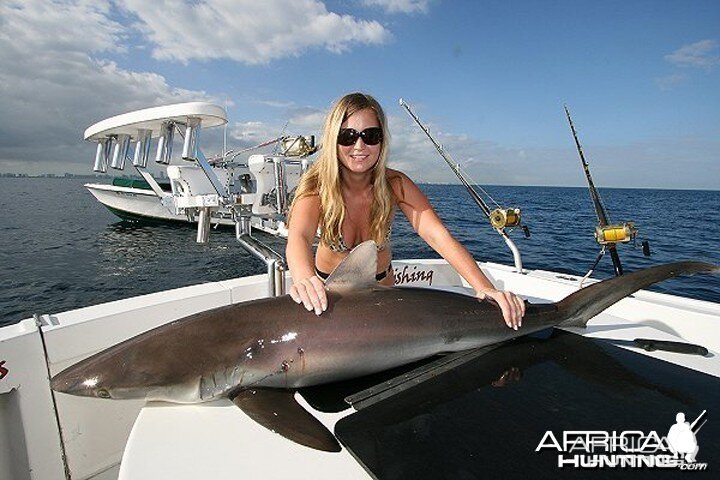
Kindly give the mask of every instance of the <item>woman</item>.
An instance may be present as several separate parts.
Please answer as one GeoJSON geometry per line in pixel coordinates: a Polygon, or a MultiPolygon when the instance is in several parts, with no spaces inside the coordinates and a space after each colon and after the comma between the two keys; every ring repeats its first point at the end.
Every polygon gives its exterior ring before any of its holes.
{"type": "Polygon", "coordinates": [[[338,100],[326,118],[319,158],[300,180],[290,212],[286,256],[293,280],[290,295],[297,302],[319,315],[327,309],[327,298],[323,281],[356,244],[371,239],[377,243],[379,271],[376,276],[378,283],[391,286],[394,282],[391,261],[390,231],[396,205],[404,213],[417,233],[457,271],[474,289],[479,299],[490,298],[501,307],[506,325],[517,330],[525,311],[524,302],[512,293],[497,290],[478,267],[470,254],[446,229],[422,192],[404,173],[386,168],[389,136],[385,114],[375,98],[361,93],[351,93],[338,100]],[[320,242],[314,257],[312,246],[319,226],[320,242]]]}

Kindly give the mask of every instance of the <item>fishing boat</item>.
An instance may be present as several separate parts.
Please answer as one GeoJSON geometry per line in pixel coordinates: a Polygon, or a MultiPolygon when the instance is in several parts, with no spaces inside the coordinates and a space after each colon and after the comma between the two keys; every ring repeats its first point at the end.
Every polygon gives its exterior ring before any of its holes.
{"type": "MultiPolygon", "coordinates": [[[[111,183],[89,183],[84,186],[96,199],[118,217],[128,221],[188,223],[197,224],[199,217],[197,207],[191,208],[182,203],[181,197],[217,194],[208,174],[218,178],[229,195],[242,196],[244,205],[252,205],[253,216],[249,218],[254,229],[285,238],[288,232],[281,214],[271,215],[277,209],[273,203],[276,199],[273,169],[280,165],[284,168],[285,188],[292,192],[302,171],[311,163],[310,155],[316,151],[313,136],[282,136],[270,142],[236,152],[224,150],[222,154],[204,161],[204,168],[181,161],[179,165],[173,163],[173,140],[176,135],[185,135],[177,126],[188,118],[195,118],[205,129],[227,125],[226,111],[221,107],[205,102],[191,102],[180,104],[150,108],[111,117],[88,127],[83,138],[98,145],[94,169],[95,173],[106,173],[109,167],[119,173],[124,171],[131,141],[135,143],[132,165],[138,178],[115,177],[111,183]],[[159,139],[155,159],[163,178],[157,180],[147,167],[153,135],[159,139]],[[239,155],[272,145],[277,146],[275,155],[250,155],[244,162],[236,161],[239,155]]],[[[235,226],[232,211],[222,204],[209,210],[210,223],[214,226],[235,226]]]]}
{"type": "MultiPolygon", "coordinates": [[[[291,280],[281,256],[252,234],[257,222],[281,222],[297,179],[307,167],[306,156],[260,156],[247,177],[213,167],[198,148],[200,128],[221,124],[226,117],[220,107],[200,102],[142,110],[114,117],[89,128],[86,137],[97,144],[96,171],[131,160],[152,190],[153,201],[177,215],[196,219],[198,242],[208,242],[208,231],[221,212],[229,211],[239,244],[268,266],[265,274],[179,288],[63,312],[44,312],[0,329],[0,478],[23,479],[266,478],[484,478],[528,476],[554,478],[568,469],[613,468],[608,458],[593,466],[547,438],[562,438],[565,431],[592,437],[595,451],[619,447],[624,460],[637,465],[608,473],[632,474],[635,468],[655,468],[653,475],[677,475],[678,468],[659,467],[638,457],[658,459],[610,438],[650,438],[655,431],[664,436],[680,411],[690,419],[700,447],[696,462],[682,463],[686,470],[708,470],[720,457],[716,439],[720,423],[706,418],[720,402],[720,336],[717,332],[720,304],[641,290],[594,317],[585,328],[552,329],[499,346],[433,358],[392,371],[345,382],[297,390],[295,400],[339,439],[341,452],[322,452],[297,444],[260,425],[226,398],[194,406],[133,400],[116,401],[70,396],[50,390],[50,378],[84,358],[146,331],[202,311],[284,293],[291,280]],[[151,142],[157,144],[159,163],[168,162],[176,131],[183,132],[182,159],[188,163],[167,170],[172,188],[164,189],[145,175],[151,142]]],[[[525,268],[508,231],[520,225],[518,210],[500,209],[486,214],[514,254],[515,265],[478,264],[498,288],[511,290],[534,303],[555,302],[597,279],[525,268]]],[[[392,262],[396,284],[472,294],[472,289],[445,260],[400,259],[392,262]]],[[[144,188],[115,186],[130,197],[144,188]]],[[[188,345],[187,362],[199,361],[188,345]]]]}

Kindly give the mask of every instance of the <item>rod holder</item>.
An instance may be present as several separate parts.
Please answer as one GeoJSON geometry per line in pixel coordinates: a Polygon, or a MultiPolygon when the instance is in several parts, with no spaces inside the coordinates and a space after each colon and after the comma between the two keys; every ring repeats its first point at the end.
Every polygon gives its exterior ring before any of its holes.
{"type": "Polygon", "coordinates": [[[93,168],[94,172],[100,173],[104,173],[107,171],[107,167],[110,154],[112,147],[112,137],[108,137],[103,139],[100,139],[97,146],[95,162],[93,168]]]}
{"type": "Polygon", "coordinates": [[[147,167],[148,159],[150,155],[151,145],[151,130],[141,129],[138,131],[134,154],[133,163],[134,166],[143,168],[147,167]]]}
{"type": "Polygon", "coordinates": [[[172,153],[172,149],[175,127],[175,122],[164,122],[161,127],[159,139],[158,140],[156,157],[155,162],[166,165],[170,164],[172,153]]]}
{"type": "Polygon", "coordinates": [[[201,122],[199,118],[194,118],[192,117],[188,119],[186,126],[182,154],[182,159],[190,161],[195,161],[197,158],[198,141],[200,130],[200,126],[201,122]]]}
{"type": "Polygon", "coordinates": [[[121,134],[117,136],[117,140],[114,147],[111,164],[110,163],[111,168],[118,170],[122,170],[124,169],[126,157],[128,156],[130,145],[130,136],[126,134],[121,134]]]}
{"type": "Polygon", "coordinates": [[[285,213],[286,209],[287,192],[287,188],[285,170],[285,165],[281,157],[274,157],[273,162],[275,181],[275,198],[276,212],[281,215],[285,213]]]}
{"type": "Polygon", "coordinates": [[[202,244],[207,244],[209,240],[210,224],[211,218],[210,213],[210,209],[207,207],[203,207],[199,209],[198,228],[196,242],[202,244]]]}
{"type": "Polygon", "coordinates": [[[257,258],[261,260],[266,264],[268,277],[268,297],[285,295],[285,276],[286,264],[283,256],[275,251],[270,247],[251,235],[251,229],[250,217],[244,216],[240,216],[235,218],[236,224],[236,239],[244,249],[257,258]]]}

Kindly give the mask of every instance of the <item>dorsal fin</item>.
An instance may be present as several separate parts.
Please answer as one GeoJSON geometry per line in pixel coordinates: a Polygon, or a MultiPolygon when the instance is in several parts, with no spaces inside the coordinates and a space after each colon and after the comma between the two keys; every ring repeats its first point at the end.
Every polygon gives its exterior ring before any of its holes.
{"type": "Polygon", "coordinates": [[[335,268],[326,281],[326,288],[329,290],[338,290],[357,289],[371,286],[376,284],[377,258],[377,253],[376,244],[372,239],[361,243],[351,250],[347,257],[335,268]]]}

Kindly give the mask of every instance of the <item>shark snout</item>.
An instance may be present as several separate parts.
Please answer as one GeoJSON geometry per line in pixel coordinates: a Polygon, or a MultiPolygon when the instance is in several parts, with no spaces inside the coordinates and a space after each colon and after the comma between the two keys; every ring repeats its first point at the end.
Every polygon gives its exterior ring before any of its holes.
{"type": "Polygon", "coordinates": [[[80,369],[70,367],[52,378],[50,384],[52,390],[77,396],[111,398],[110,392],[103,386],[101,374],[92,372],[84,372],[80,369]]]}

